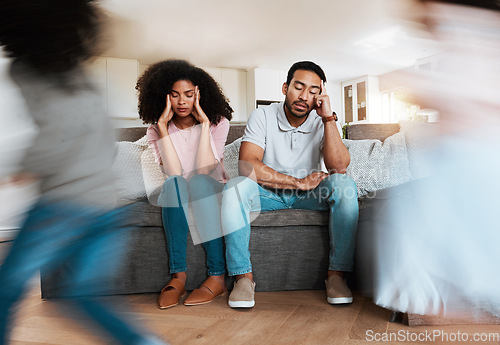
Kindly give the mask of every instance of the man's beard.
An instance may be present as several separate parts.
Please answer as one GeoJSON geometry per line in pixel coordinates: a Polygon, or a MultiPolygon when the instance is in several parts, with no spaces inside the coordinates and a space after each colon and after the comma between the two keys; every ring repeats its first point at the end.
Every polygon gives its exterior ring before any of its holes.
{"type": "Polygon", "coordinates": [[[303,118],[309,115],[309,114],[312,110],[313,109],[309,109],[309,105],[307,103],[299,102],[295,102],[298,103],[305,104],[306,108],[307,106],[307,111],[304,113],[300,113],[293,110],[293,102],[292,104],[289,100],[285,99],[285,106],[289,111],[295,118],[303,118]]]}

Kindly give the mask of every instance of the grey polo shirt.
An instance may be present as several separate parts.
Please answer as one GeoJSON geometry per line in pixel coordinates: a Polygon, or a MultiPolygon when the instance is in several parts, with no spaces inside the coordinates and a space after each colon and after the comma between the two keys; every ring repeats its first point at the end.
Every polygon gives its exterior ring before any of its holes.
{"type": "Polygon", "coordinates": [[[317,114],[315,110],[311,111],[306,120],[302,125],[296,128],[291,126],[286,117],[284,110],[284,103],[280,102],[256,109],[249,117],[242,141],[246,141],[256,144],[264,149],[263,163],[270,167],[278,172],[298,178],[303,178],[309,175],[313,172],[321,170],[323,137],[324,131],[324,127],[320,117],[317,114]]]}

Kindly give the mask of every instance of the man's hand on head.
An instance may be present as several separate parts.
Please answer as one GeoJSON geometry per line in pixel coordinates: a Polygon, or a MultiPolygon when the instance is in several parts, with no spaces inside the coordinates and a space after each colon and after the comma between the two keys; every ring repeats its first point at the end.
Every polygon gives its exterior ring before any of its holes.
{"type": "Polygon", "coordinates": [[[332,112],[330,102],[329,95],[328,97],[327,92],[323,81],[321,81],[320,87],[320,94],[315,97],[315,108],[314,108],[319,116],[322,117],[326,118],[332,116],[332,112]]]}

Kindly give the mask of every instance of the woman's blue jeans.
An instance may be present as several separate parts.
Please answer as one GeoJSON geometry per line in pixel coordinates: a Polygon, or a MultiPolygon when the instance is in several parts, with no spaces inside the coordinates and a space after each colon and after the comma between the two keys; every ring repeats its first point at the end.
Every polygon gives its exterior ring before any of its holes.
{"type": "Polygon", "coordinates": [[[284,209],[328,210],[330,214],[328,227],[330,240],[329,270],[344,271],[352,271],[355,241],[359,210],[356,184],[351,178],[343,174],[332,174],[326,178],[314,189],[309,191],[269,189],[264,188],[248,177],[237,177],[230,180],[226,185],[223,192],[222,211],[222,223],[225,236],[227,268],[230,276],[252,272],[249,249],[250,229],[250,212],[257,211],[261,212],[284,209]]]}
{"type": "Polygon", "coordinates": [[[8,322],[14,306],[20,299],[30,278],[40,269],[48,273],[65,268],[69,268],[57,282],[59,295],[69,304],[89,317],[115,338],[119,344],[137,344],[144,339],[139,330],[124,321],[102,303],[91,297],[107,291],[102,281],[107,281],[121,262],[122,252],[126,245],[122,240],[127,239],[122,232],[127,229],[119,226],[122,222],[125,213],[119,210],[103,211],[66,201],[53,203],[42,200],[28,213],[26,220],[17,237],[14,241],[0,269],[0,345],[6,344],[8,337],[8,322]]]}
{"type": "Polygon", "coordinates": [[[192,238],[199,238],[206,252],[208,275],[215,276],[225,274],[224,245],[220,217],[220,204],[224,185],[207,175],[200,174],[194,176],[188,182],[183,176],[171,176],[166,179],[158,199],[158,203],[162,208],[162,216],[169,258],[170,273],[185,272],[187,268],[186,257],[187,239],[190,228],[188,221],[188,208],[191,204],[197,229],[191,226],[192,238]]]}

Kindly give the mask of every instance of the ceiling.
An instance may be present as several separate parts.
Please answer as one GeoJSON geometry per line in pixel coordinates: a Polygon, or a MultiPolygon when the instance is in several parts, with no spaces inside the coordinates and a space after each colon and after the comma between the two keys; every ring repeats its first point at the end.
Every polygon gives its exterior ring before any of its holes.
{"type": "Polygon", "coordinates": [[[330,81],[340,81],[368,74],[376,75],[411,65],[418,59],[438,53],[435,44],[416,22],[418,11],[412,0],[310,0],[298,2],[287,0],[198,0],[182,1],[160,0],[103,0],[102,4],[109,16],[109,49],[104,55],[112,57],[136,59],[143,64],[150,64],[166,58],[179,58],[186,59],[199,66],[245,69],[264,68],[287,70],[293,62],[301,60],[313,60],[323,67],[330,81]]]}

